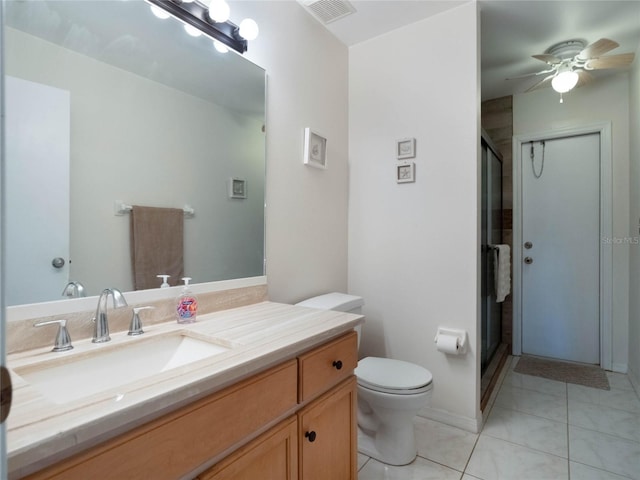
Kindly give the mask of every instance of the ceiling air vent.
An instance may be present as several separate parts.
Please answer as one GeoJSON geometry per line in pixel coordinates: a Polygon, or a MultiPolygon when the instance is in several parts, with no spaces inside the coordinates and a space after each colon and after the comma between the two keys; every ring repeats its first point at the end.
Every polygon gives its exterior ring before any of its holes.
{"type": "Polygon", "coordinates": [[[356,10],[347,0],[299,0],[300,3],[316,18],[324,24],[328,24],[356,12],[356,10]]]}

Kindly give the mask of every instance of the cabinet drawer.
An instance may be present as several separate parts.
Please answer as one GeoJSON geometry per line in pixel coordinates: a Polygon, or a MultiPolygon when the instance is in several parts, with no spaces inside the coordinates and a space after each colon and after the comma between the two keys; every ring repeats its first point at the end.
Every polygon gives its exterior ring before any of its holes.
{"type": "Polygon", "coordinates": [[[357,365],[357,335],[354,331],[298,357],[298,370],[299,380],[298,400],[301,404],[322,393],[352,374],[357,365]]]}
{"type": "Polygon", "coordinates": [[[70,480],[105,479],[121,480],[126,478],[176,480],[232,446],[238,443],[277,418],[296,409],[296,397],[297,365],[294,359],[279,366],[213,394],[190,405],[135,429],[130,432],[30,476],[30,480],[50,478],[70,480]]]}

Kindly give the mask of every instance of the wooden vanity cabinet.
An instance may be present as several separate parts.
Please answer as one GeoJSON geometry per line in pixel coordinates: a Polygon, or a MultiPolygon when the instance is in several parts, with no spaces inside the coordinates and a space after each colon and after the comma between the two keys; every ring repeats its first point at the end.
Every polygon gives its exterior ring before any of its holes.
{"type": "Polygon", "coordinates": [[[300,480],[348,480],[357,478],[357,464],[356,389],[357,383],[355,377],[352,376],[340,385],[302,409],[298,414],[298,438],[300,454],[299,464],[300,480]]]}
{"type": "Polygon", "coordinates": [[[353,371],[357,363],[357,338],[355,332],[350,332],[268,370],[88,450],[31,475],[27,479],[138,479],[171,480],[180,478],[230,451],[231,453],[197,476],[194,480],[357,480],[356,382],[353,371]]]}
{"type": "Polygon", "coordinates": [[[357,480],[357,456],[356,381],[353,371],[357,365],[357,337],[355,333],[350,333],[298,356],[298,395],[300,408],[295,416],[257,439],[198,476],[196,480],[357,480]],[[297,453],[297,457],[293,454],[294,440],[297,453]],[[292,424],[295,429],[293,433],[289,430],[292,424]]]}
{"type": "Polygon", "coordinates": [[[296,417],[293,416],[270,430],[209,469],[197,476],[194,480],[248,480],[265,479],[298,480],[298,457],[297,424],[296,417]]]}

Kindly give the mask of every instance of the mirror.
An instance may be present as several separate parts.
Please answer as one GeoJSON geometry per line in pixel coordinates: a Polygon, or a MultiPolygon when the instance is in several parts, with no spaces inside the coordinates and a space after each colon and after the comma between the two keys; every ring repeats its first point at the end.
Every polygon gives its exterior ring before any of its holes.
{"type": "MultiPolygon", "coordinates": [[[[7,232],[7,306],[60,299],[67,281],[81,281],[87,296],[96,295],[106,286],[132,291],[129,213],[117,214],[117,204],[176,208],[191,207],[195,213],[184,218],[184,272],[196,283],[264,275],[265,71],[234,52],[218,53],[209,38],[188,36],[180,22],[173,18],[162,20],[153,15],[148,4],[141,0],[116,0],[102,1],[65,0],[59,1],[6,1],[4,49],[7,109],[6,133],[7,153],[5,228],[7,232]],[[27,134],[21,145],[39,145],[38,164],[32,165],[19,156],[16,128],[27,134]],[[48,275],[58,282],[54,288],[39,287],[40,279],[48,275]],[[28,118],[26,105],[35,110],[28,118]],[[244,193],[238,195],[238,178],[244,193]],[[44,174],[32,180],[33,173],[44,174]],[[50,249],[61,238],[60,246],[50,249]]],[[[179,284],[181,279],[170,279],[171,285],[179,284]]]]}

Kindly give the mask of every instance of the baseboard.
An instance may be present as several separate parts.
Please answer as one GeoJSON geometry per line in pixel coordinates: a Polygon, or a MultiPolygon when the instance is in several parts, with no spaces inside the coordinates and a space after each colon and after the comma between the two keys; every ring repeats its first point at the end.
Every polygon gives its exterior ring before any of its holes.
{"type": "Polygon", "coordinates": [[[455,427],[474,433],[479,433],[482,422],[482,418],[472,418],[459,415],[447,411],[428,407],[424,407],[418,414],[418,416],[442,423],[451,426],[455,427]]]}
{"type": "Polygon", "coordinates": [[[628,373],[628,365],[626,364],[613,363],[611,368],[613,372],[625,374],[628,373]]]}

